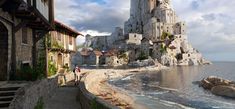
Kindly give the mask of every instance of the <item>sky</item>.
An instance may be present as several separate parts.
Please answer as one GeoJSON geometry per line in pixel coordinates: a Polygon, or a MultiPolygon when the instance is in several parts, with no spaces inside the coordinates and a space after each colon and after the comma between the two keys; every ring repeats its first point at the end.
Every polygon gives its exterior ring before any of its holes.
{"type": "MultiPolygon", "coordinates": [[[[187,25],[187,32],[189,41],[193,46],[195,48],[202,52],[203,56],[212,61],[235,61],[235,4],[235,0],[171,0],[173,8],[176,12],[179,17],[182,21],[186,21],[187,25]]],[[[115,27],[123,27],[125,21],[129,18],[130,0],[55,0],[55,7],[56,19],[70,26],[85,35],[87,34],[96,35],[106,35],[111,34],[115,27]]],[[[84,37],[78,37],[77,42],[81,44],[84,40],[84,37]]]]}

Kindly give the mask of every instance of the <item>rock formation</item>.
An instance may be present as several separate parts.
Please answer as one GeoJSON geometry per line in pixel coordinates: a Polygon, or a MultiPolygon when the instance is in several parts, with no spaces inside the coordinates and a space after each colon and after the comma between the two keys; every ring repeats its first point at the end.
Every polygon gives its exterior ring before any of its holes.
{"type": "Polygon", "coordinates": [[[158,59],[162,64],[167,65],[197,65],[206,63],[205,59],[203,58],[201,54],[188,43],[187,39],[186,30],[186,26],[185,22],[179,21],[177,16],[174,10],[172,9],[170,0],[131,0],[131,3],[130,16],[129,20],[125,22],[125,25],[124,34],[128,35],[129,34],[135,33],[142,34],[144,39],[145,38],[153,42],[153,47],[148,47],[153,50],[152,54],[147,54],[149,57],[149,55],[153,58],[158,59]]]}
{"type": "Polygon", "coordinates": [[[210,62],[206,61],[203,57],[199,52],[199,51],[192,47],[189,43],[187,39],[186,28],[186,23],[182,21],[178,20],[178,18],[175,12],[171,6],[171,0],[131,0],[130,17],[125,23],[124,30],[118,27],[115,30],[110,36],[104,37],[100,36],[92,39],[99,39],[103,38],[104,39],[103,43],[98,40],[93,40],[92,45],[94,45],[94,48],[100,48],[100,50],[111,49],[119,49],[117,50],[128,52],[129,56],[129,62],[133,62],[142,59],[146,59],[146,57],[150,57],[157,60],[164,65],[195,65],[210,64],[210,62]]]}
{"type": "Polygon", "coordinates": [[[202,80],[201,79],[200,86],[202,86],[204,89],[209,90],[213,93],[213,94],[221,96],[235,98],[235,83],[232,81],[227,80],[217,77],[213,76],[209,76],[211,77],[206,78],[202,80]]]}

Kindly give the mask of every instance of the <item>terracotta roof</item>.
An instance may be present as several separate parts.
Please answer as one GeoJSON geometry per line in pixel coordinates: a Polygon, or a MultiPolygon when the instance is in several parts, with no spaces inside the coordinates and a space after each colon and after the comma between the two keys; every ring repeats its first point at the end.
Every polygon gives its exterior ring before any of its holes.
{"type": "Polygon", "coordinates": [[[103,55],[108,56],[116,56],[118,52],[118,50],[117,49],[113,49],[108,51],[103,55]]]}
{"type": "Polygon", "coordinates": [[[82,34],[77,31],[62,23],[58,21],[54,21],[56,27],[59,27],[65,29],[69,32],[78,36],[78,35],[82,35],[83,36],[82,34]]]}
{"type": "Polygon", "coordinates": [[[79,53],[83,56],[87,56],[91,55],[92,52],[88,50],[83,50],[79,53]]]}
{"type": "Polygon", "coordinates": [[[100,51],[96,50],[92,51],[98,56],[100,56],[104,54],[100,51]]]}
{"type": "Polygon", "coordinates": [[[104,55],[103,54],[101,51],[95,50],[94,51],[85,49],[83,50],[79,53],[83,56],[89,56],[93,53],[98,56],[104,55]]]}
{"type": "Polygon", "coordinates": [[[175,46],[171,46],[168,48],[172,49],[176,49],[176,47],[175,46]]]}

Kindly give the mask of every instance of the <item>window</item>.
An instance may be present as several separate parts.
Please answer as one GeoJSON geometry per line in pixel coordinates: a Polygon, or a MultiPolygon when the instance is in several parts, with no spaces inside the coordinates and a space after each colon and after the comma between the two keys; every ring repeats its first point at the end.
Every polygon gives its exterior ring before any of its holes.
{"type": "Polygon", "coordinates": [[[52,55],[50,59],[52,61],[54,61],[54,59],[52,55]]]}
{"type": "Polygon", "coordinates": [[[160,22],[160,19],[157,19],[157,22],[160,22]]]}
{"type": "Polygon", "coordinates": [[[73,44],[72,41],[73,43],[73,38],[71,37],[69,37],[69,44],[72,45],[73,44]]]}
{"type": "Polygon", "coordinates": [[[62,34],[59,32],[58,31],[57,36],[59,41],[61,41],[62,34]]]}
{"type": "Polygon", "coordinates": [[[28,44],[28,33],[27,28],[22,28],[22,43],[24,44],[28,44]]]}
{"type": "Polygon", "coordinates": [[[29,63],[25,62],[27,63],[21,63],[21,69],[30,68],[31,68],[29,63]]]}

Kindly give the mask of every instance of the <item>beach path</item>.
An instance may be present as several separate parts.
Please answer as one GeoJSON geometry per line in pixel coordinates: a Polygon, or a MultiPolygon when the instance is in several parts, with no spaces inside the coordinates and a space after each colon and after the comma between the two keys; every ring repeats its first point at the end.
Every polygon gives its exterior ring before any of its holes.
{"type": "Polygon", "coordinates": [[[79,102],[76,99],[77,94],[78,90],[78,87],[76,87],[71,84],[69,85],[68,85],[58,88],[58,89],[55,93],[53,97],[48,100],[45,104],[45,109],[81,109],[79,102]]]}

